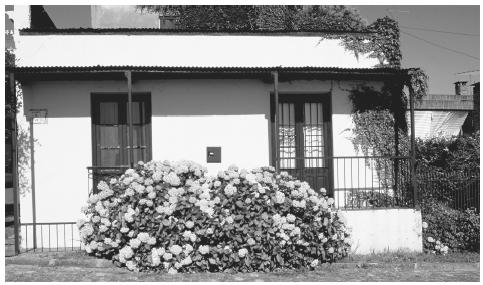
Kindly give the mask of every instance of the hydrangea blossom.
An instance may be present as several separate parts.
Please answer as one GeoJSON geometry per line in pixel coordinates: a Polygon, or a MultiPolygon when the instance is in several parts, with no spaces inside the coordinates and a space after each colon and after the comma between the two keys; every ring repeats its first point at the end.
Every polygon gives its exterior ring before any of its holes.
{"type": "Polygon", "coordinates": [[[232,186],[234,185],[229,184],[225,186],[224,191],[225,195],[230,196],[234,195],[237,191],[236,187],[232,186]]]}
{"type": "Polygon", "coordinates": [[[199,252],[203,255],[205,255],[209,253],[210,251],[210,249],[208,245],[201,245],[198,249],[199,252]]]}
{"type": "Polygon", "coordinates": [[[248,254],[248,250],[244,248],[240,249],[239,248],[238,255],[238,256],[242,258],[246,256],[248,254]]]}

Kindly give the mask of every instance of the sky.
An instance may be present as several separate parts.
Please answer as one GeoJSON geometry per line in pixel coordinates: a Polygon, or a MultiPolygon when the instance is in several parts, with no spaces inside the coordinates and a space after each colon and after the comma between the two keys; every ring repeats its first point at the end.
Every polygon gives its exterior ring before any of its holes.
{"type": "MultiPolygon", "coordinates": [[[[474,70],[479,70],[480,60],[456,52],[463,52],[479,59],[480,47],[480,11],[479,6],[399,6],[380,6],[367,5],[363,6],[351,6],[360,12],[361,16],[371,22],[386,15],[396,18],[399,22],[401,33],[401,49],[403,58],[402,63],[403,67],[420,67],[429,75],[429,94],[454,94],[454,82],[458,80],[469,80],[469,75],[460,76],[454,75],[456,73],[474,70]],[[419,28],[450,32],[454,32],[470,34],[475,34],[479,36],[469,36],[418,30],[411,28],[419,28]],[[456,51],[449,51],[415,38],[405,33],[407,33],[456,51]]],[[[477,74],[477,81],[479,81],[479,74],[477,74]]],[[[470,79],[475,80],[475,75],[470,79]]]]}
{"type": "MultiPolygon", "coordinates": [[[[435,5],[388,5],[384,6],[378,5],[351,5],[370,23],[380,17],[391,16],[398,20],[401,30],[401,48],[403,57],[402,62],[403,67],[420,67],[429,75],[429,94],[454,94],[454,82],[460,80],[479,81],[479,73],[468,75],[456,75],[456,73],[479,70],[480,32],[480,11],[479,6],[435,5]],[[424,31],[418,29],[431,29],[445,32],[424,31]],[[469,34],[465,35],[454,34],[455,32],[469,34]]],[[[92,17],[100,24],[110,27],[113,18],[122,23],[127,18],[139,25],[154,25],[157,21],[153,15],[132,17],[132,12],[125,9],[118,9],[112,13],[105,10],[94,10],[92,17]],[[130,17],[123,17],[122,13],[131,13],[130,17]],[[117,16],[107,17],[107,13],[117,16]]],[[[77,15],[70,13],[60,13],[58,8],[56,12],[57,21],[61,22],[74,20],[77,15]]]]}

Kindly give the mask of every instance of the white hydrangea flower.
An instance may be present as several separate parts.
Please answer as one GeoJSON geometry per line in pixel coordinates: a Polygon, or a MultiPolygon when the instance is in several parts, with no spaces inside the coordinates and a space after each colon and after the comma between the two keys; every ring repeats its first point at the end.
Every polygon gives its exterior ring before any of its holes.
{"type": "Polygon", "coordinates": [[[124,246],[119,252],[119,257],[121,262],[125,262],[126,260],[131,258],[134,254],[133,250],[132,249],[130,246],[124,246]]]}
{"type": "Polygon", "coordinates": [[[120,230],[121,233],[125,233],[129,232],[129,228],[125,227],[122,227],[120,230]]]}
{"type": "Polygon", "coordinates": [[[174,172],[170,172],[169,174],[163,177],[163,181],[173,186],[179,186],[181,182],[179,177],[174,172]]]}
{"type": "Polygon", "coordinates": [[[147,241],[148,241],[150,237],[149,233],[144,232],[140,232],[137,236],[138,239],[143,243],[147,243],[147,241]]]}
{"type": "Polygon", "coordinates": [[[172,259],[173,255],[171,253],[167,253],[167,252],[162,255],[162,256],[164,260],[168,261],[172,259]]]}
{"type": "Polygon", "coordinates": [[[207,254],[209,253],[210,249],[208,245],[201,245],[198,249],[199,252],[203,255],[207,254]]]}
{"type": "Polygon", "coordinates": [[[187,256],[185,259],[181,260],[181,264],[186,266],[187,265],[191,264],[192,262],[192,260],[190,256],[187,256]]]}
{"type": "Polygon", "coordinates": [[[136,268],[136,263],[134,261],[130,260],[126,262],[126,266],[129,270],[134,271],[136,268]]]}
{"type": "Polygon", "coordinates": [[[84,249],[87,253],[91,254],[89,253],[92,253],[92,250],[90,246],[88,245],[84,245],[84,249]]]}
{"type": "Polygon", "coordinates": [[[160,265],[161,262],[160,257],[158,254],[157,250],[154,247],[151,252],[152,263],[152,267],[153,266],[157,267],[156,266],[160,265]]]}
{"type": "Polygon", "coordinates": [[[181,246],[177,245],[173,245],[171,246],[170,246],[169,250],[172,254],[176,256],[180,254],[183,251],[181,246]]]}
{"type": "Polygon", "coordinates": [[[156,192],[149,192],[148,197],[149,199],[153,199],[156,198],[156,192]]]}
{"type": "Polygon", "coordinates": [[[291,223],[295,222],[296,218],[293,214],[288,214],[286,217],[287,221],[291,223]]]}
{"type": "Polygon", "coordinates": [[[285,201],[285,194],[283,192],[277,191],[275,193],[275,203],[280,204],[284,203],[285,201]]]}
{"type": "Polygon", "coordinates": [[[157,242],[155,237],[150,237],[147,242],[147,244],[151,245],[155,245],[156,243],[157,242]]]}
{"type": "Polygon", "coordinates": [[[226,219],[226,223],[227,221],[230,225],[231,224],[235,221],[234,220],[232,216],[228,216],[226,219]]]}
{"type": "Polygon", "coordinates": [[[310,265],[312,267],[316,267],[319,263],[320,262],[316,259],[312,261],[310,265]]]}
{"type": "Polygon", "coordinates": [[[247,244],[251,246],[255,244],[256,243],[254,239],[253,238],[249,238],[247,241],[247,244]]]}
{"type": "Polygon", "coordinates": [[[242,258],[246,256],[248,254],[248,250],[244,248],[240,249],[238,251],[238,256],[242,258]]]}
{"type": "Polygon", "coordinates": [[[133,238],[135,239],[131,239],[129,242],[130,247],[131,245],[131,248],[137,248],[141,245],[141,241],[137,238],[133,238]]]}
{"type": "Polygon", "coordinates": [[[190,244],[186,244],[183,246],[184,250],[185,251],[183,251],[185,255],[187,255],[193,251],[194,250],[192,246],[190,244]]]}
{"type": "Polygon", "coordinates": [[[225,195],[230,196],[234,195],[237,191],[237,188],[230,184],[229,184],[225,186],[224,191],[225,195]]]}
{"type": "Polygon", "coordinates": [[[422,228],[425,229],[429,228],[428,227],[428,226],[427,222],[423,222],[422,224],[422,228]]]}
{"type": "Polygon", "coordinates": [[[185,226],[189,229],[193,228],[194,224],[194,222],[192,221],[186,221],[185,224],[185,226]]]}

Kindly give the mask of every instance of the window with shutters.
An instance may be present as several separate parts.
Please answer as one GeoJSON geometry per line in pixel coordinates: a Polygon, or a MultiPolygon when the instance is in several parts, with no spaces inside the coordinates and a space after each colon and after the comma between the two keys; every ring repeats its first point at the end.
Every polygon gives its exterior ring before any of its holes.
{"type": "Polygon", "coordinates": [[[149,93],[134,93],[132,98],[133,118],[133,146],[129,146],[129,140],[130,132],[128,114],[128,100],[127,93],[109,94],[102,94],[96,93],[91,95],[92,131],[93,157],[93,166],[109,167],[129,165],[130,159],[130,152],[132,148],[134,158],[133,162],[143,161],[147,161],[151,160],[152,153],[151,146],[151,99],[149,93]]]}

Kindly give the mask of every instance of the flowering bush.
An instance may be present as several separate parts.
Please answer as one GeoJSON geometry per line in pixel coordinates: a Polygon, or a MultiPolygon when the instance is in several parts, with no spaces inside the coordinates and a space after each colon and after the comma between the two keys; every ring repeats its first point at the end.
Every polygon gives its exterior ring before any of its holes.
{"type": "Polygon", "coordinates": [[[78,222],[81,238],[86,252],[96,256],[111,259],[118,265],[136,271],[166,271],[170,273],[183,272],[236,270],[241,272],[256,271],[269,271],[279,268],[315,267],[321,262],[331,262],[346,255],[350,247],[349,234],[342,215],[332,210],[334,199],[317,194],[307,183],[295,180],[286,173],[275,173],[272,167],[259,168],[251,171],[241,170],[234,166],[218,173],[217,177],[208,177],[204,168],[194,162],[184,161],[174,163],[152,161],[145,164],[141,162],[133,169],[129,169],[120,177],[97,185],[100,192],[89,198],[87,207],[82,209],[87,218],[78,222]]]}

